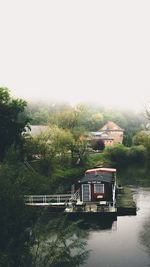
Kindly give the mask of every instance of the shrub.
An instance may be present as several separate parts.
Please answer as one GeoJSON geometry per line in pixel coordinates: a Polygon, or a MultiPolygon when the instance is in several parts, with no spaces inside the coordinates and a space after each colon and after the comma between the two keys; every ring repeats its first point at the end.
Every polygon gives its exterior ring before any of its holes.
{"type": "Polygon", "coordinates": [[[135,163],[142,162],[146,159],[146,148],[142,145],[137,145],[139,146],[134,146],[130,148],[129,153],[129,160],[132,162],[137,162],[135,163]]]}
{"type": "Polygon", "coordinates": [[[128,148],[123,145],[119,144],[120,145],[116,145],[111,147],[107,147],[105,150],[106,155],[112,163],[114,163],[118,165],[118,164],[122,164],[126,163],[126,162],[128,159],[129,148],[128,148]]]}

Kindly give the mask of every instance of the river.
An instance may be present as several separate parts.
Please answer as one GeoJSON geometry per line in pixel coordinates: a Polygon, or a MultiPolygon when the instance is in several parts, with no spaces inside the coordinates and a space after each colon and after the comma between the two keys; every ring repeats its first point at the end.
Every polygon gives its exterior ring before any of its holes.
{"type": "Polygon", "coordinates": [[[86,263],[81,266],[88,267],[126,267],[141,267],[150,266],[150,188],[133,187],[133,196],[135,201],[137,205],[137,215],[133,216],[118,216],[116,221],[113,222],[111,227],[107,229],[99,229],[94,230],[89,228],[89,234],[87,243],[87,247],[90,251],[89,256],[86,263]]]}
{"type": "Polygon", "coordinates": [[[111,220],[101,218],[97,221],[91,222],[86,222],[88,221],[77,223],[71,222],[60,216],[59,218],[53,218],[53,215],[49,215],[45,225],[41,222],[42,233],[39,233],[42,237],[41,249],[38,251],[45,251],[40,254],[36,253],[36,257],[37,257],[35,266],[42,267],[77,267],[75,266],[87,267],[146,267],[150,266],[150,185],[149,172],[145,173],[139,168],[139,172],[135,172],[132,167],[132,171],[127,170],[119,174],[119,182],[125,185],[129,185],[131,188],[133,193],[133,197],[136,203],[137,209],[137,214],[135,215],[117,216],[117,220],[111,220]],[[45,264],[45,257],[49,259],[49,263],[45,264]],[[49,227],[46,226],[48,221],[50,223],[49,227]],[[42,232],[47,229],[45,233],[42,232]]]}
{"type": "Polygon", "coordinates": [[[131,186],[133,194],[133,197],[136,203],[137,209],[137,214],[133,216],[118,216],[116,221],[113,222],[111,227],[104,229],[89,230],[89,234],[87,244],[87,248],[91,251],[87,260],[82,266],[87,267],[127,267],[143,267],[150,266],[150,181],[149,172],[148,168],[144,168],[133,166],[122,170],[118,174],[118,178],[120,183],[131,186]]]}

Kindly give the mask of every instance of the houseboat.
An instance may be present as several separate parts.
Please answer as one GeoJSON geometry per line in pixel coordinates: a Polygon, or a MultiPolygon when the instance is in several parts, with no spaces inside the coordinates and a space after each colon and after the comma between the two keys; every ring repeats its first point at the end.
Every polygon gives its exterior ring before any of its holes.
{"type": "Polygon", "coordinates": [[[86,170],[84,175],[81,180],[77,181],[79,182],[79,189],[69,202],[68,202],[66,207],[65,212],[72,213],[94,213],[117,213],[116,204],[116,169],[112,168],[92,168],[94,169],[90,169],[86,170]]]}
{"type": "Polygon", "coordinates": [[[129,187],[118,187],[116,184],[116,168],[93,168],[85,171],[84,175],[78,182],[79,186],[77,191],[72,190],[71,194],[42,195],[32,195],[24,196],[26,205],[34,207],[41,207],[48,208],[52,212],[59,212],[59,211],[70,214],[73,218],[82,215],[87,218],[96,218],[100,216],[100,214],[104,216],[110,216],[116,219],[117,215],[136,215],[136,205],[133,199],[133,195],[129,187]]]}

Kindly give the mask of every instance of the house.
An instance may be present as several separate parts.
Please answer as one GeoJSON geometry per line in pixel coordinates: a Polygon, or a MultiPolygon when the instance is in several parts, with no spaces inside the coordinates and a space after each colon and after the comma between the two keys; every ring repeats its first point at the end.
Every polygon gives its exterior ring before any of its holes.
{"type": "Polygon", "coordinates": [[[102,136],[107,135],[107,137],[111,138],[112,141],[110,141],[110,140],[106,138],[106,141],[104,137],[104,140],[106,146],[109,145],[121,143],[120,144],[123,142],[123,137],[124,129],[123,129],[120,127],[115,123],[111,121],[109,121],[97,132],[100,132],[102,136]]]}
{"type": "Polygon", "coordinates": [[[87,216],[98,218],[97,215],[108,215],[112,216],[116,218],[117,213],[116,200],[116,169],[112,168],[92,168],[94,169],[89,169],[85,171],[84,176],[78,181],[79,183],[79,188],[75,193],[67,204],[66,207],[65,212],[69,213],[72,217],[73,216],[78,214],[86,216],[87,219],[89,217],[87,216]]]}
{"type": "Polygon", "coordinates": [[[103,141],[105,146],[110,146],[116,144],[122,144],[123,140],[123,137],[124,129],[120,128],[117,124],[111,121],[108,121],[103,127],[96,132],[91,132],[86,136],[86,140],[90,143],[95,140],[96,141],[100,140],[103,141]]]}

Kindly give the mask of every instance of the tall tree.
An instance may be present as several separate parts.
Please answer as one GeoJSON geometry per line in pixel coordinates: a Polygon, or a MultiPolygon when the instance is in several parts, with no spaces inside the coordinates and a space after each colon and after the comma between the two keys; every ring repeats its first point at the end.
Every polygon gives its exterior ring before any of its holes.
{"type": "Polygon", "coordinates": [[[70,148],[72,159],[72,163],[76,165],[77,163],[81,165],[83,164],[84,160],[86,157],[86,151],[87,153],[86,147],[86,143],[84,139],[82,138],[84,135],[86,131],[85,126],[84,128],[84,123],[87,113],[86,107],[83,105],[78,105],[78,106],[74,108],[70,108],[66,109],[62,112],[55,114],[55,115],[52,122],[54,123],[64,130],[68,132],[67,133],[71,138],[68,139],[72,142],[70,142],[70,148]]]}
{"type": "Polygon", "coordinates": [[[20,99],[15,99],[11,97],[10,92],[7,88],[0,88],[0,159],[2,160],[7,150],[13,144],[16,146],[20,145],[22,140],[22,133],[25,132],[25,128],[28,124],[29,122],[29,118],[25,115],[24,111],[26,106],[26,102],[24,100],[20,99]]]}

